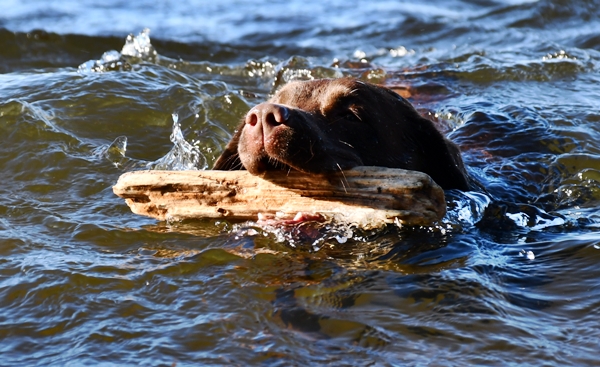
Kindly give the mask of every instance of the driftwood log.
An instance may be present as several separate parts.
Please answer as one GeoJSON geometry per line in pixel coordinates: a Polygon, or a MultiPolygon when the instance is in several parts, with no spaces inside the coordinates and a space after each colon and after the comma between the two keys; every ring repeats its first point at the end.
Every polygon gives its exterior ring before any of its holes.
{"type": "Polygon", "coordinates": [[[341,173],[322,175],[309,175],[298,172],[270,172],[260,177],[254,176],[245,171],[136,171],[123,174],[113,188],[114,193],[123,198],[134,213],[162,220],[177,220],[193,218],[219,218],[231,220],[257,220],[259,213],[274,215],[279,219],[292,218],[299,212],[314,214],[337,221],[352,223],[364,228],[371,228],[394,222],[406,225],[429,225],[443,217],[446,210],[444,192],[429,176],[421,172],[375,167],[358,167],[341,173]]]}

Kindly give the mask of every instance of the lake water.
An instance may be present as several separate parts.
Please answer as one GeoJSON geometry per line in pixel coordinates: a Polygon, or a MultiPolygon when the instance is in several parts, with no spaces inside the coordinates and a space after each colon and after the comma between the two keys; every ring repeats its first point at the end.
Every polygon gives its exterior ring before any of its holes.
{"type": "Polygon", "coordinates": [[[0,17],[0,175],[0,366],[143,366],[467,366],[592,366],[600,364],[600,1],[436,0],[424,4],[417,1],[176,1],[4,0],[0,17]],[[387,227],[369,232],[335,225],[314,241],[249,223],[214,221],[159,222],[132,214],[111,188],[123,172],[144,168],[210,167],[249,107],[266,99],[275,89],[290,80],[346,75],[406,90],[416,107],[448,128],[445,133],[460,145],[470,173],[488,191],[447,193],[448,215],[433,227],[410,228],[387,227]]]}

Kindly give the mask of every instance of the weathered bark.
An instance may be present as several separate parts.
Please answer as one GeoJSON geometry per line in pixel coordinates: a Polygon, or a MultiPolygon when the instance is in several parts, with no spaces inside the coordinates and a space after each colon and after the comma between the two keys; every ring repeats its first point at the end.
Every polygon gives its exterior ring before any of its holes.
{"type": "Polygon", "coordinates": [[[290,218],[299,212],[321,215],[326,218],[355,224],[366,229],[395,221],[407,225],[429,225],[442,218],[446,210],[444,192],[428,175],[420,172],[377,167],[358,167],[341,173],[322,175],[309,175],[297,172],[269,172],[261,177],[254,176],[245,171],[136,171],[123,174],[113,188],[115,194],[125,199],[132,212],[161,220],[197,218],[226,218],[232,220],[257,220],[258,213],[277,214],[277,218],[290,218]]]}

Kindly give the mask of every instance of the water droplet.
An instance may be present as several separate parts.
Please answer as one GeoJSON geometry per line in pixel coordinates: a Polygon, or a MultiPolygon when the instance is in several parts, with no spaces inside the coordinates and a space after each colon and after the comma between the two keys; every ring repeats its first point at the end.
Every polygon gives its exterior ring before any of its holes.
{"type": "Polygon", "coordinates": [[[358,59],[362,59],[366,57],[366,52],[365,52],[361,50],[356,50],[354,53],[354,57],[358,59]]]}
{"type": "Polygon", "coordinates": [[[348,240],[348,238],[344,236],[335,236],[335,240],[336,239],[338,243],[343,244],[347,242],[348,240]]]}

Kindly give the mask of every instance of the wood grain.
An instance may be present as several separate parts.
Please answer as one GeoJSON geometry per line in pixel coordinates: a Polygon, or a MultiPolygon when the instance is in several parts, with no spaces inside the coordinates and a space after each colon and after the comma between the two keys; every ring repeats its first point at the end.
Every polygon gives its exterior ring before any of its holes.
{"type": "Polygon", "coordinates": [[[395,222],[407,225],[429,225],[442,218],[446,210],[444,191],[427,175],[420,172],[377,167],[359,167],[334,174],[310,175],[298,172],[271,171],[260,177],[251,175],[246,171],[136,171],[123,174],[113,188],[114,193],[123,198],[134,213],[162,220],[177,220],[193,218],[225,218],[231,220],[256,220],[259,213],[275,215],[279,218],[291,218],[299,212],[320,215],[328,219],[352,223],[364,228],[377,227],[385,223],[395,222]]]}

